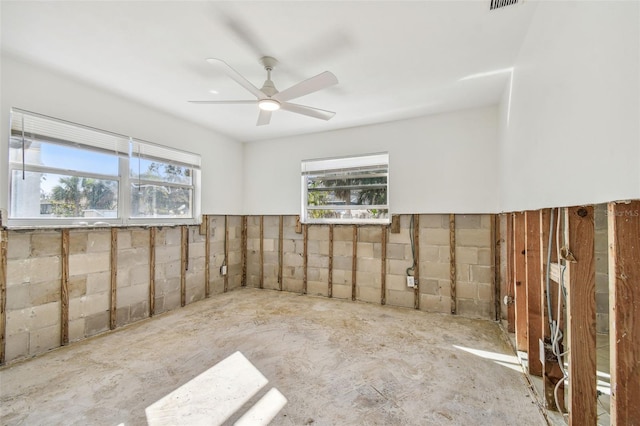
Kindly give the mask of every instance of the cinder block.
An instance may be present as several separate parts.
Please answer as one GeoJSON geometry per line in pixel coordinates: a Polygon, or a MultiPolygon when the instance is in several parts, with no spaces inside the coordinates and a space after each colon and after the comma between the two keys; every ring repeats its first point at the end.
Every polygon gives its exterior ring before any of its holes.
{"type": "Polygon", "coordinates": [[[311,267],[324,268],[328,268],[329,260],[328,256],[318,255],[309,255],[308,258],[308,266],[311,267]]]}
{"type": "MultiPolygon", "coordinates": [[[[386,253],[387,259],[391,259],[404,260],[406,257],[407,244],[387,244],[387,251],[386,253]]],[[[410,247],[409,250],[410,252],[410,247]]]]}
{"type": "Polygon", "coordinates": [[[70,275],[80,275],[110,270],[110,253],[87,253],[72,255],[69,256],[69,271],[70,275]]]}
{"type": "Polygon", "coordinates": [[[365,287],[380,287],[381,275],[379,271],[375,272],[361,271],[357,272],[356,279],[358,286],[365,287]]]}
{"type": "Polygon", "coordinates": [[[407,268],[412,266],[412,260],[401,260],[389,259],[388,262],[387,273],[393,275],[400,275],[405,276],[407,268]]]}
{"type": "Polygon", "coordinates": [[[88,232],[83,230],[71,230],[69,233],[69,253],[74,254],[85,253],[87,250],[88,232]]]}
{"type": "Polygon", "coordinates": [[[609,332],[609,317],[608,313],[596,313],[596,331],[597,333],[608,334],[609,332]]]}
{"type": "MultiPolygon", "coordinates": [[[[189,256],[191,259],[198,258],[204,258],[206,253],[205,248],[205,243],[203,242],[199,242],[195,243],[189,244],[189,256]]],[[[148,255],[148,250],[147,253],[148,255]]]]}
{"type": "Polygon", "coordinates": [[[69,338],[70,342],[80,341],[86,337],[84,333],[85,331],[85,318],[78,318],[69,322],[69,338]]]}
{"type": "Polygon", "coordinates": [[[31,326],[31,315],[32,309],[9,310],[6,313],[6,335],[9,336],[18,334],[23,333],[28,333],[32,327],[31,326]]]}
{"type": "Polygon", "coordinates": [[[456,259],[456,263],[463,264],[478,264],[478,247],[462,247],[458,246],[460,247],[456,247],[456,253],[455,251],[456,259]]]}
{"type": "Polygon", "coordinates": [[[478,287],[477,283],[463,282],[457,282],[456,287],[456,297],[466,299],[474,299],[474,300],[478,299],[478,287]]]}
{"type": "Polygon", "coordinates": [[[164,276],[166,280],[173,279],[179,279],[181,276],[181,263],[178,259],[178,261],[168,262],[164,264],[164,276]]]}
{"type": "Polygon", "coordinates": [[[370,259],[373,258],[373,243],[368,243],[364,242],[366,243],[357,243],[357,254],[358,258],[366,259],[366,258],[370,259]]]}
{"type": "Polygon", "coordinates": [[[95,252],[110,251],[111,247],[111,235],[110,231],[104,230],[88,232],[87,237],[87,243],[86,252],[95,252]]]}
{"type": "Polygon", "coordinates": [[[148,301],[145,300],[131,305],[130,308],[130,321],[133,322],[141,320],[147,318],[149,315],[148,301]]]}
{"type": "Polygon", "coordinates": [[[492,268],[488,266],[472,265],[470,266],[471,276],[471,280],[475,282],[481,283],[492,284],[493,280],[492,268]]]}
{"type": "Polygon", "coordinates": [[[481,215],[469,214],[455,214],[455,223],[456,231],[460,229],[477,229],[481,228],[481,215]]]}
{"type": "Polygon", "coordinates": [[[358,233],[358,242],[379,243],[382,238],[382,227],[375,227],[365,226],[359,228],[358,233]]]}
{"type": "Polygon", "coordinates": [[[486,247],[490,247],[490,231],[485,229],[457,229],[456,232],[456,244],[459,246],[486,247]]]}
{"type": "Polygon", "coordinates": [[[353,241],[353,227],[344,225],[335,225],[334,228],[334,241],[353,241]]]}
{"type": "Polygon", "coordinates": [[[405,291],[399,291],[387,289],[387,293],[386,302],[387,305],[414,308],[414,293],[413,289],[403,290],[405,291]]]}
{"type": "Polygon", "coordinates": [[[148,265],[149,261],[149,255],[148,248],[133,248],[119,251],[117,259],[117,265],[118,269],[128,269],[133,267],[137,265],[148,265]]]}
{"type": "Polygon", "coordinates": [[[146,265],[140,265],[131,267],[131,268],[128,272],[129,281],[131,285],[144,284],[149,284],[149,278],[150,273],[149,269],[149,265],[145,264],[146,265]]]}
{"type": "Polygon", "coordinates": [[[6,276],[7,288],[16,285],[20,285],[24,283],[29,283],[31,279],[30,276],[30,259],[14,259],[16,260],[10,259],[12,260],[7,260],[7,267],[6,276]]]}
{"type": "Polygon", "coordinates": [[[60,300],[61,284],[58,280],[49,281],[29,284],[29,307],[42,305],[60,300]]]}
{"type": "Polygon", "coordinates": [[[368,272],[373,273],[379,276],[381,272],[381,263],[380,259],[364,258],[358,258],[356,267],[358,272],[368,272]]]}
{"type": "Polygon", "coordinates": [[[353,247],[352,243],[343,241],[334,241],[333,251],[333,255],[334,257],[345,256],[352,256],[353,251],[353,247]]]}
{"type": "Polygon", "coordinates": [[[266,252],[270,252],[277,251],[277,249],[278,245],[277,245],[275,240],[271,239],[264,239],[263,244],[263,250],[266,252]]]}
{"type": "MultiPolygon", "coordinates": [[[[127,229],[117,229],[117,240],[118,250],[128,249],[132,247],[132,238],[131,231],[127,229]]],[[[157,232],[156,237],[156,245],[166,245],[166,233],[172,228],[163,228],[157,232]]],[[[109,231],[109,239],[110,237],[110,233],[109,231]]]]}
{"type": "Polygon", "coordinates": [[[425,294],[420,294],[420,310],[428,312],[443,313],[451,313],[451,301],[450,297],[437,295],[425,294]]]}
{"type": "Polygon", "coordinates": [[[337,270],[351,271],[352,269],[352,257],[338,256],[334,256],[333,261],[333,267],[334,271],[337,270]]]}
{"type": "Polygon", "coordinates": [[[478,251],[478,262],[477,262],[479,265],[490,266],[493,264],[493,257],[491,249],[487,248],[479,248],[478,251]]]}
{"type": "Polygon", "coordinates": [[[358,286],[356,289],[356,299],[361,301],[380,304],[381,298],[381,291],[379,287],[368,287],[358,286]]]}
{"type": "Polygon", "coordinates": [[[39,230],[31,233],[31,257],[57,256],[61,254],[61,233],[58,231],[47,231],[39,230]]]}
{"type": "Polygon", "coordinates": [[[171,228],[164,228],[165,233],[164,236],[164,243],[167,245],[180,245],[182,240],[181,227],[173,227],[171,228]]]}
{"type": "Polygon", "coordinates": [[[116,311],[116,323],[118,327],[128,324],[131,322],[130,317],[130,308],[127,304],[127,306],[118,307],[116,311]]]}
{"type": "Polygon", "coordinates": [[[351,300],[352,293],[352,289],[351,285],[342,284],[338,284],[334,283],[332,287],[332,296],[333,298],[342,299],[346,299],[351,300]]]}
{"type": "Polygon", "coordinates": [[[438,262],[443,263],[450,263],[450,248],[447,244],[447,246],[438,246],[439,250],[439,253],[438,262]]]}
{"type": "MultiPolygon", "coordinates": [[[[69,278],[68,283],[69,298],[79,297],[86,294],[87,275],[82,276],[74,276],[69,278]]],[[[60,284],[57,280],[52,282],[52,284],[57,290],[53,292],[55,296],[59,298],[60,292],[60,284]]],[[[55,299],[49,300],[46,302],[57,300],[55,299]]]]}
{"type": "Polygon", "coordinates": [[[472,300],[466,299],[458,299],[457,302],[457,311],[459,315],[467,317],[474,318],[493,319],[492,309],[493,309],[492,302],[472,300]]]}
{"type": "Polygon", "coordinates": [[[51,303],[48,303],[44,305],[35,306],[30,309],[30,314],[31,318],[30,325],[30,329],[32,330],[44,328],[54,325],[59,326],[61,315],[61,309],[60,302],[55,302],[51,303]]]}
{"type": "MultiPolygon", "coordinates": [[[[127,306],[144,300],[148,300],[149,293],[149,289],[148,285],[143,284],[141,285],[130,286],[126,287],[117,289],[116,298],[118,307],[127,306]]],[[[105,306],[101,304],[97,306],[104,307],[105,306]]],[[[105,310],[109,308],[107,303],[105,310]]]]}
{"type": "Polygon", "coordinates": [[[438,295],[439,293],[439,281],[435,279],[421,279],[419,285],[420,292],[424,294],[438,295]]]}
{"type": "Polygon", "coordinates": [[[95,335],[109,329],[109,314],[108,310],[103,312],[99,312],[92,315],[89,315],[84,318],[85,328],[84,332],[87,337],[95,335]]]}
{"type": "Polygon", "coordinates": [[[29,356],[29,332],[23,332],[16,334],[6,336],[5,358],[5,362],[9,362],[29,356]]]}
{"type": "Polygon", "coordinates": [[[11,260],[14,259],[24,259],[31,256],[31,233],[24,233],[8,232],[7,253],[7,259],[11,260]]]}
{"type": "Polygon", "coordinates": [[[420,267],[420,278],[439,279],[450,279],[450,264],[446,263],[432,262],[421,262],[420,267]]]}
{"type": "Polygon", "coordinates": [[[446,227],[448,230],[448,215],[432,214],[428,214],[424,215],[420,215],[420,228],[445,228],[443,218],[447,217],[446,218],[446,227]]]}
{"type": "Polygon", "coordinates": [[[448,229],[424,228],[420,230],[420,244],[433,245],[444,245],[448,246],[450,238],[449,231],[448,229]]]}
{"type": "MultiPolygon", "coordinates": [[[[329,227],[325,225],[309,225],[308,228],[308,240],[326,241],[330,240],[329,239],[329,227]]],[[[335,233],[334,236],[335,239],[335,233]]]]}
{"type": "Polygon", "coordinates": [[[421,259],[425,260],[429,262],[440,262],[440,246],[428,245],[421,245],[419,250],[421,259]]]}
{"type": "Polygon", "coordinates": [[[459,281],[465,282],[474,281],[471,279],[470,270],[470,265],[466,264],[464,264],[456,263],[456,280],[459,281]]]}
{"type": "Polygon", "coordinates": [[[29,343],[29,349],[30,355],[36,355],[60,346],[60,335],[61,331],[59,325],[55,325],[33,330],[29,335],[30,342],[29,343]]]}
{"type": "Polygon", "coordinates": [[[6,292],[6,307],[7,311],[10,311],[20,309],[25,309],[31,306],[30,291],[30,284],[24,283],[7,287],[6,292]]]}
{"type": "Polygon", "coordinates": [[[303,256],[297,253],[284,253],[283,258],[283,264],[289,266],[303,266],[303,256]]]}
{"type": "Polygon", "coordinates": [[[494,297],[493,286],[490,284],[479,283],[478,286],[478,296],[479,300],[490,301],[492,301],[494,297]]]}
{"type": "Polygon", "coordinates": [[[405,275],[391,275],[387,274],[386,279],[386,288],[389,290],[393,290],[402,291],[407,288],[405,275]]]}
{"type": "Polygon", "coordinates": [[[326,282],[316,281],[308,281],[307,288],[307,293],[313,295],[327,296],[328,294],[328,285],[326,282]]]}
{"type": "Polygon", "coordinates": [[[29,278],[29,282],[34,283],[48,281],[58,279],[61,277],[61,269],[60,258],[56,256],[50,256],[46,257],[30,258],[25,266],[28,268],[29,278]]]}
{"type": "Polygon", "coordinates": [[[303,283],[302,279],[298,279],[286,278],[288,279],[283,279],[283,290],[293,292],[301,292],[303,288],[303,283]]]}
{"type": "Polygon", "coordinates": [[[163,306],[165,310],[171,310],[180,307],[181,300],[181,296],[179,291],[175,291],[175,292],[166,293],[164,299],[164,306],[163,306]]]}
{"type": "Polygon", "coordinates": [[[410,242],[409,230],[401,228],[400,232],[398,233],[389,233],[388,243],[393,244],[409,244],[410,242]]]}
{"type": "Polygon", "coordinates": [[[485,214],[481,215],[481,228],[486,229],[490,229],[493,221],[493,215],[488,214],[485,214]]]}

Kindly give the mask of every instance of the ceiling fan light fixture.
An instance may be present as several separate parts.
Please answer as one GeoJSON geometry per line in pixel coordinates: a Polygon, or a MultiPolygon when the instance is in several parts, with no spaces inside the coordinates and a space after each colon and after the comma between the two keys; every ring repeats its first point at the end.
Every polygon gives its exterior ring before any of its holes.
{"type": "Polygon", "coordinates": [[[280,109],[280,103],[277,101],[273,99],[263,99],[259,100],[258,105],[261,110],[268,111],[275,111],[279,109],[280,109]]]}

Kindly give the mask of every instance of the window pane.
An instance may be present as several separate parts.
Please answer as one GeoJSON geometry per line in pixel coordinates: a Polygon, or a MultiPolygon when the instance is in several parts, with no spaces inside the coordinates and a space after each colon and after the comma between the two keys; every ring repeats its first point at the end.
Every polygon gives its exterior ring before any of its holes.
{"type": "Polygon", "coordinates": [[[308,217],[311,219],[329,219],[352,220],[380,219],[384,219],[388,218],[388,209],[355,209],[351,210],[329,209],[323,209],[321,210],[308,210],[308,217]]]}
{"type": "Polygon", "coordinates": [[[144,180],[150,180],[160,182],[185,184],[190,186],[192,182],[192,171],[190,168],[146,159],[134,156],[130,164],[130,176],[134,179],[140,178],[144,180]]]}
{"type": "MultiPolygon", "coordinates": [[[[85,149],[75,146],[64,146],[60,144],[47,143],[42,141],[29,141],[25,141],[25,152],[24,158],[25,164],[50,167],[63,170],[72,170],[74,171],[117,176],[118,170],[119,157],[115,154],[109,154],[89,149],[85,149]]],[[[9,158],[10,162],[19,163],[23,161],[21,140],[12,137],[10,145],[10,151],[9,158]]]]}
{"type": "Polygon", "coordinates": [[[180,188],[167,185],[162,185],[148,184],[138,185],[134,183],[131,186],[131,217],[149,217],[153,218],[174,217],[192,217],[191,207],[192,205],[192,190],[188,188],[180,188]]]}
{"type": "Polygon", "coordinates": [[[117,218],[117,205],[118,181],[112,180],[96,179],[78,176],[26,171],[23,179],[21,170],[12,170],[11,205],[13,218],[117,218]]]}

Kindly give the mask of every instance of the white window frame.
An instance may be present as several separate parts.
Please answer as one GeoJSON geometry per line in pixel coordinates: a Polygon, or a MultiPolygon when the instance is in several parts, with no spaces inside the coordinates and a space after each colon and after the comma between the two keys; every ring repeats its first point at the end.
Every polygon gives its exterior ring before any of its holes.
{"type": "Polygon", "coordinates": [[[390,193],[389,176],[389,154],[386,152],[352,156],[303,160],[301,164],[301,185],[302,189],[301,206],[301,219],[302,223],[335,224],[388,224],[391,220],[391,212],[389,206],[390,193]],[[378,175],[386,177],[386,184],[379,184],[385,186],[386,194],[386,204],[380,205],[334,205],[312,206],[308,205],[308,178],[329,175],[335,178],[335,174],[342,175],[339,179],[345,179],[373,169],[380,169],[378,175]],[[344,210],[367,210],[369,209],[386,210],[386,215],[378,218],[358,218],[350,217],[314,218],[310,216],[309,211],[314,210],[332,210],[337,212],[344,210]]]}
{"type": "Polygon", "coordinates": [[[9,153],[7,170],[9,187],[8,196],[9,215],[6,224],[9,228],[41,228],[123,226],[150,226],[192,224],[199,224],[201,187],[200,176],[200,155],[163,146],[67,121],[12,107],[9,129],[9,153]],[[14,171],[23,172],[50,173],[87,178],[106,179],[116,181],[118,185],[117,204],[117,218],[102,217],[75,217],[71,218],[59,217],[16,217],[14,202],[13,185],[14,171]],[[130,169],[135,161],[132,155],[132,148],[136,143],[150,152],[161,153],[155,159],[166,164],[180,165],[191,169],[191,185],[172,184],[168,186],[179,186],[191,190],[191,215],[187,217],[130,217],[131,189],[130,169]],[[112,154],[118,158],[118,175],[109,175],[55,167],[55,165],[36,165],[11,160],[11,140],[15,141],[40,140],[44,143],[54,143],[70,148],[78,148],[78,161],[82,161],[82,153],[80,149],[112,154]]]}

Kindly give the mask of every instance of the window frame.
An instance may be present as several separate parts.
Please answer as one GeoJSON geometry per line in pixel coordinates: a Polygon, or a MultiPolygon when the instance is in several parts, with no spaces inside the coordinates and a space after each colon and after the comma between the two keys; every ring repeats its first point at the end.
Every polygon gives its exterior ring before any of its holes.
{"type": "MultiPolygon", "coordinates": [[[[44,115],[17,108],[11,108],[10,113],[7,167],[8,187],[8,217],[5,224],[9,228],[84,228],[118,226],[167,226],[196,224],[200,222],[200,199],[202,191],[200,177],[200,155],[182,150],[164,146],[44,115]],[[116,197],[116,217],[18,217],[15,189],[19,185],[14,185],[14,174],[23,172],[46,173],[71,177],[99,179],[115,181],[118,186],[116,197]],[[187,217],[131,217],[132,176],[131,168],[136,160],[131,148],[135,142],[168,153],[174,152],[178,157],[190,160],[192,164],[179,163],[190,170],[191,185],[162,182],[153,182],[160,185],[179,186],[191,189],[190,206],[191,214],[187,217]],[[11,146],[11,140],[21,137],[32,142],[39,141],[44,144],[54,144],[77,150],[77,157],[81,162],[83,150],[110,154],[117,158],[117,175],[90,172],[46,165],[30,164],[24,160],[24,152],[22,161],[12,161],[11,149],[17,149],[11,146]],[[20,126],[25,126],[25,117],[32,121],[35,129],[41,123],[44,131],[40,133],[26,132],[23,128],[16,130],[15,116],[22,119],[20,126]],[[118,139],[115,151],[104,147],[108,144],[109,138],[118,139]],[[69,138],[64,138],[64,129],[68,130],[69,138]],[[51,125],[51,134],[47,134],[47,125],[51,125]],[[92,135],[96,136],[96,141],[90,140],[92,135]],[[61,129],[62,136],[55,132],[61,129]]],[[[174,164],[171,158],[155,158],[164,164],[174,164]]]]}
{"type": "Polygon", "coordinates": [[[389,152],[383,152],[350,156],[302,160],[301,165],[301,186],[302,190],[301,205],[301,222],[308,224],[389,224],[391,220],[391,213],[389,200],[390,192],[389,152]],[[382,184],[366,185],[349,185],[349,190],[361,188],[384,187],[386,195],[386,204],[366,205],[335,205],[312,206],[308,204],[308,180],[310,176],[319,176],[324,175],[333,175],[330,180],[339,180],[357,177],[386,177],[386,183],[382,184]],[[308,211],[319,210],[329,210],[333,211],[346,210],[371,210],[374,209],[386,210],[386,216],[379,218],[355,218],[351,217],[339,218],[311,218],[308,211]],[[379,170],[384,167],[385,171],[379,173],[375,176],[367,176],[362,173],[368,170],[379,170]]]}

